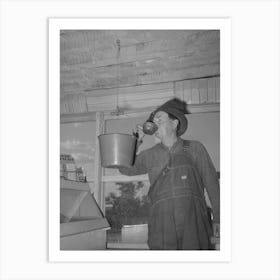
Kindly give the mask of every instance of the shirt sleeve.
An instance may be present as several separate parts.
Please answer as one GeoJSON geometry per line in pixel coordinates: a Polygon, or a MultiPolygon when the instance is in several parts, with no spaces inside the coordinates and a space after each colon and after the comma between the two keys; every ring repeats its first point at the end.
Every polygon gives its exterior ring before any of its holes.
{"type": "Polygon", "coordinates": [[[194,155],[198,169],[201,175],[204,186],[206,189],[212,206],[213,214],[213,221],[219,223],[220,221],[220,189],[219,182],[216,170],[212,161],[206,149],[203,145],[203,144],[197,141],[195,143],[195,153],[194,155]]]}
{"type": "Polygon", "coordinates": [[[131,176],[136,175],[140,175],[148,173],[147,170],[148,172],[146,161],[147,163],[147,155],[146,151],[142,151],[136,156],[135,161],[133,166],[129,167],[120,167],[118,168],[120,172],[121,173],[125,175],[131,176]]]}

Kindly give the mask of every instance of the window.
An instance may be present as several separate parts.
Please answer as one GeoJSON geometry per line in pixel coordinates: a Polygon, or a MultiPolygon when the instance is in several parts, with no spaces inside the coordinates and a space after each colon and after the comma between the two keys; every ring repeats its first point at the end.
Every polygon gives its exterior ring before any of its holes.
{"type": "Polygon", "coordinates": [[[121,182],[105,183],[105,200],[106,202],[105,215],[111,227],[111,230],[107,231],[107,237],[108,247],[110,247],[111,243],[146,243],[147,239],[147,232],[145,229],[147,225],[149,213],[149,202],[147,196],[149,187],[149,183],[144,181],[132,181],[128,182],[121,182]]]}
{"type": "Polygon", "coordinates": [[[93,181],[95,176],[94,162],[95,152],[95,134],[96,126],[95,122],[77,122],[73,123],[60,124],[60,151],[61,159],[63,159],[63,164],[61,161],[61,170],[63,170],[65,175],[69,179],[75,180],[83,177],[89,183],[91,191],[96,194],[98,190],[94,185],[93,181]],[[72,162],[70,162],[70,158],[73,158],[72,162]]]}

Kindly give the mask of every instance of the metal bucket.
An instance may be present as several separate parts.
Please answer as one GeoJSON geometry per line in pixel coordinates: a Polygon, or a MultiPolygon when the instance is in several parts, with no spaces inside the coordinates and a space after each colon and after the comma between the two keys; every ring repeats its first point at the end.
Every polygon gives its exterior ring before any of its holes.
{"type": "Polygon", "coordinates": [[[99,140],[101,160],[101,166],[109,168],[115,168],[123,166],[127,166],[128,167],[133,165],[135,156],[136,148],[136,141],[137,141],[136,137],[132,135],[115,133],[113,134],[103,134],[98,136],[99,140]]]}

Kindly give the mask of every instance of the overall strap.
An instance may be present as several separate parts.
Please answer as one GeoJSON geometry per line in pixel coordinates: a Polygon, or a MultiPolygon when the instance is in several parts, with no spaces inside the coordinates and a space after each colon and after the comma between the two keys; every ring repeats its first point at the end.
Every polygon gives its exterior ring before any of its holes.
{"type": "MultiPolygon", "coordinates": [[[[195,160],[193,156],[189,150],[190,148],[191,141],[189,140],[183,139],[183,151],[188,154],[188,155],[192,160],[194,164],[196,164],[195,160]]],[[[202,185],[203,190],[202,191],[199,187],[199,190],[201,194],[201,195],[205,200],[205,193],[204,195],[205,186],[202,185]]],[[[203,182],[202,178],[201,177],[201,182],[203,182]]]]}
{"type": "Polygon", "coordinates": [[[195,165],[195,159],[190,150],[191,146],[190,148],[191,141],[189,140],[187,140],[183,139],[183,152],[187,154],[191,159],[195,165]]]}
{"type": "Polygon", "coordinates": [[[157,184],[161,181],[159,180],[163,180],[164,177],[169,170],[169,164],[170,158],[168,161],[161,170],[151,186],[150,187],[148,192],[148,196],[151,202],[153,203],[153,197],[156,191],[157,191],[156,186],[156,185],[159,186],[159,184],[157,184]]]}
{"type": "Polygon", "coordinates": [[[183,150],[186,151],[190,148],[190,141],[185,139],[183,139],[183,150]]]}

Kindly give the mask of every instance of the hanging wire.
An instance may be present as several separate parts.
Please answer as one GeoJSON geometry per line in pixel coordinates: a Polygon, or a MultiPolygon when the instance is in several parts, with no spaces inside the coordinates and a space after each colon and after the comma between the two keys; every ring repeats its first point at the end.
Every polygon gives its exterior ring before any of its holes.
{"type": "Polygon", "coordinates": [[[119,62],[120,54],[120,41],[118,38],[116,41],[118,49],[117,50],[117,71],[118,69],[117,74],[117,84],[118,82],[117,91],[117,111],[119,111],[119,93],[120,77],[120,66],[119,62]]]}
{"type": "Polygon", "coordinates": [[[117,72],[117,76],[116,74],[117,80],[117,86],[116,99],[117,103],[116,107],[116,111],[111,112],[111,115],[115,115],[118,116],[124,114],[123,110],[120,109],[119,104],[119,95],[120,77],[120,73],[119,75],[120,69],[120,62],[119,64],[120,52],[121,48],[120,41],[119,39],[116,40],[117,48],[117,54],[116,58],[117,60],[117,68],[116,66],[117,72]]]}

